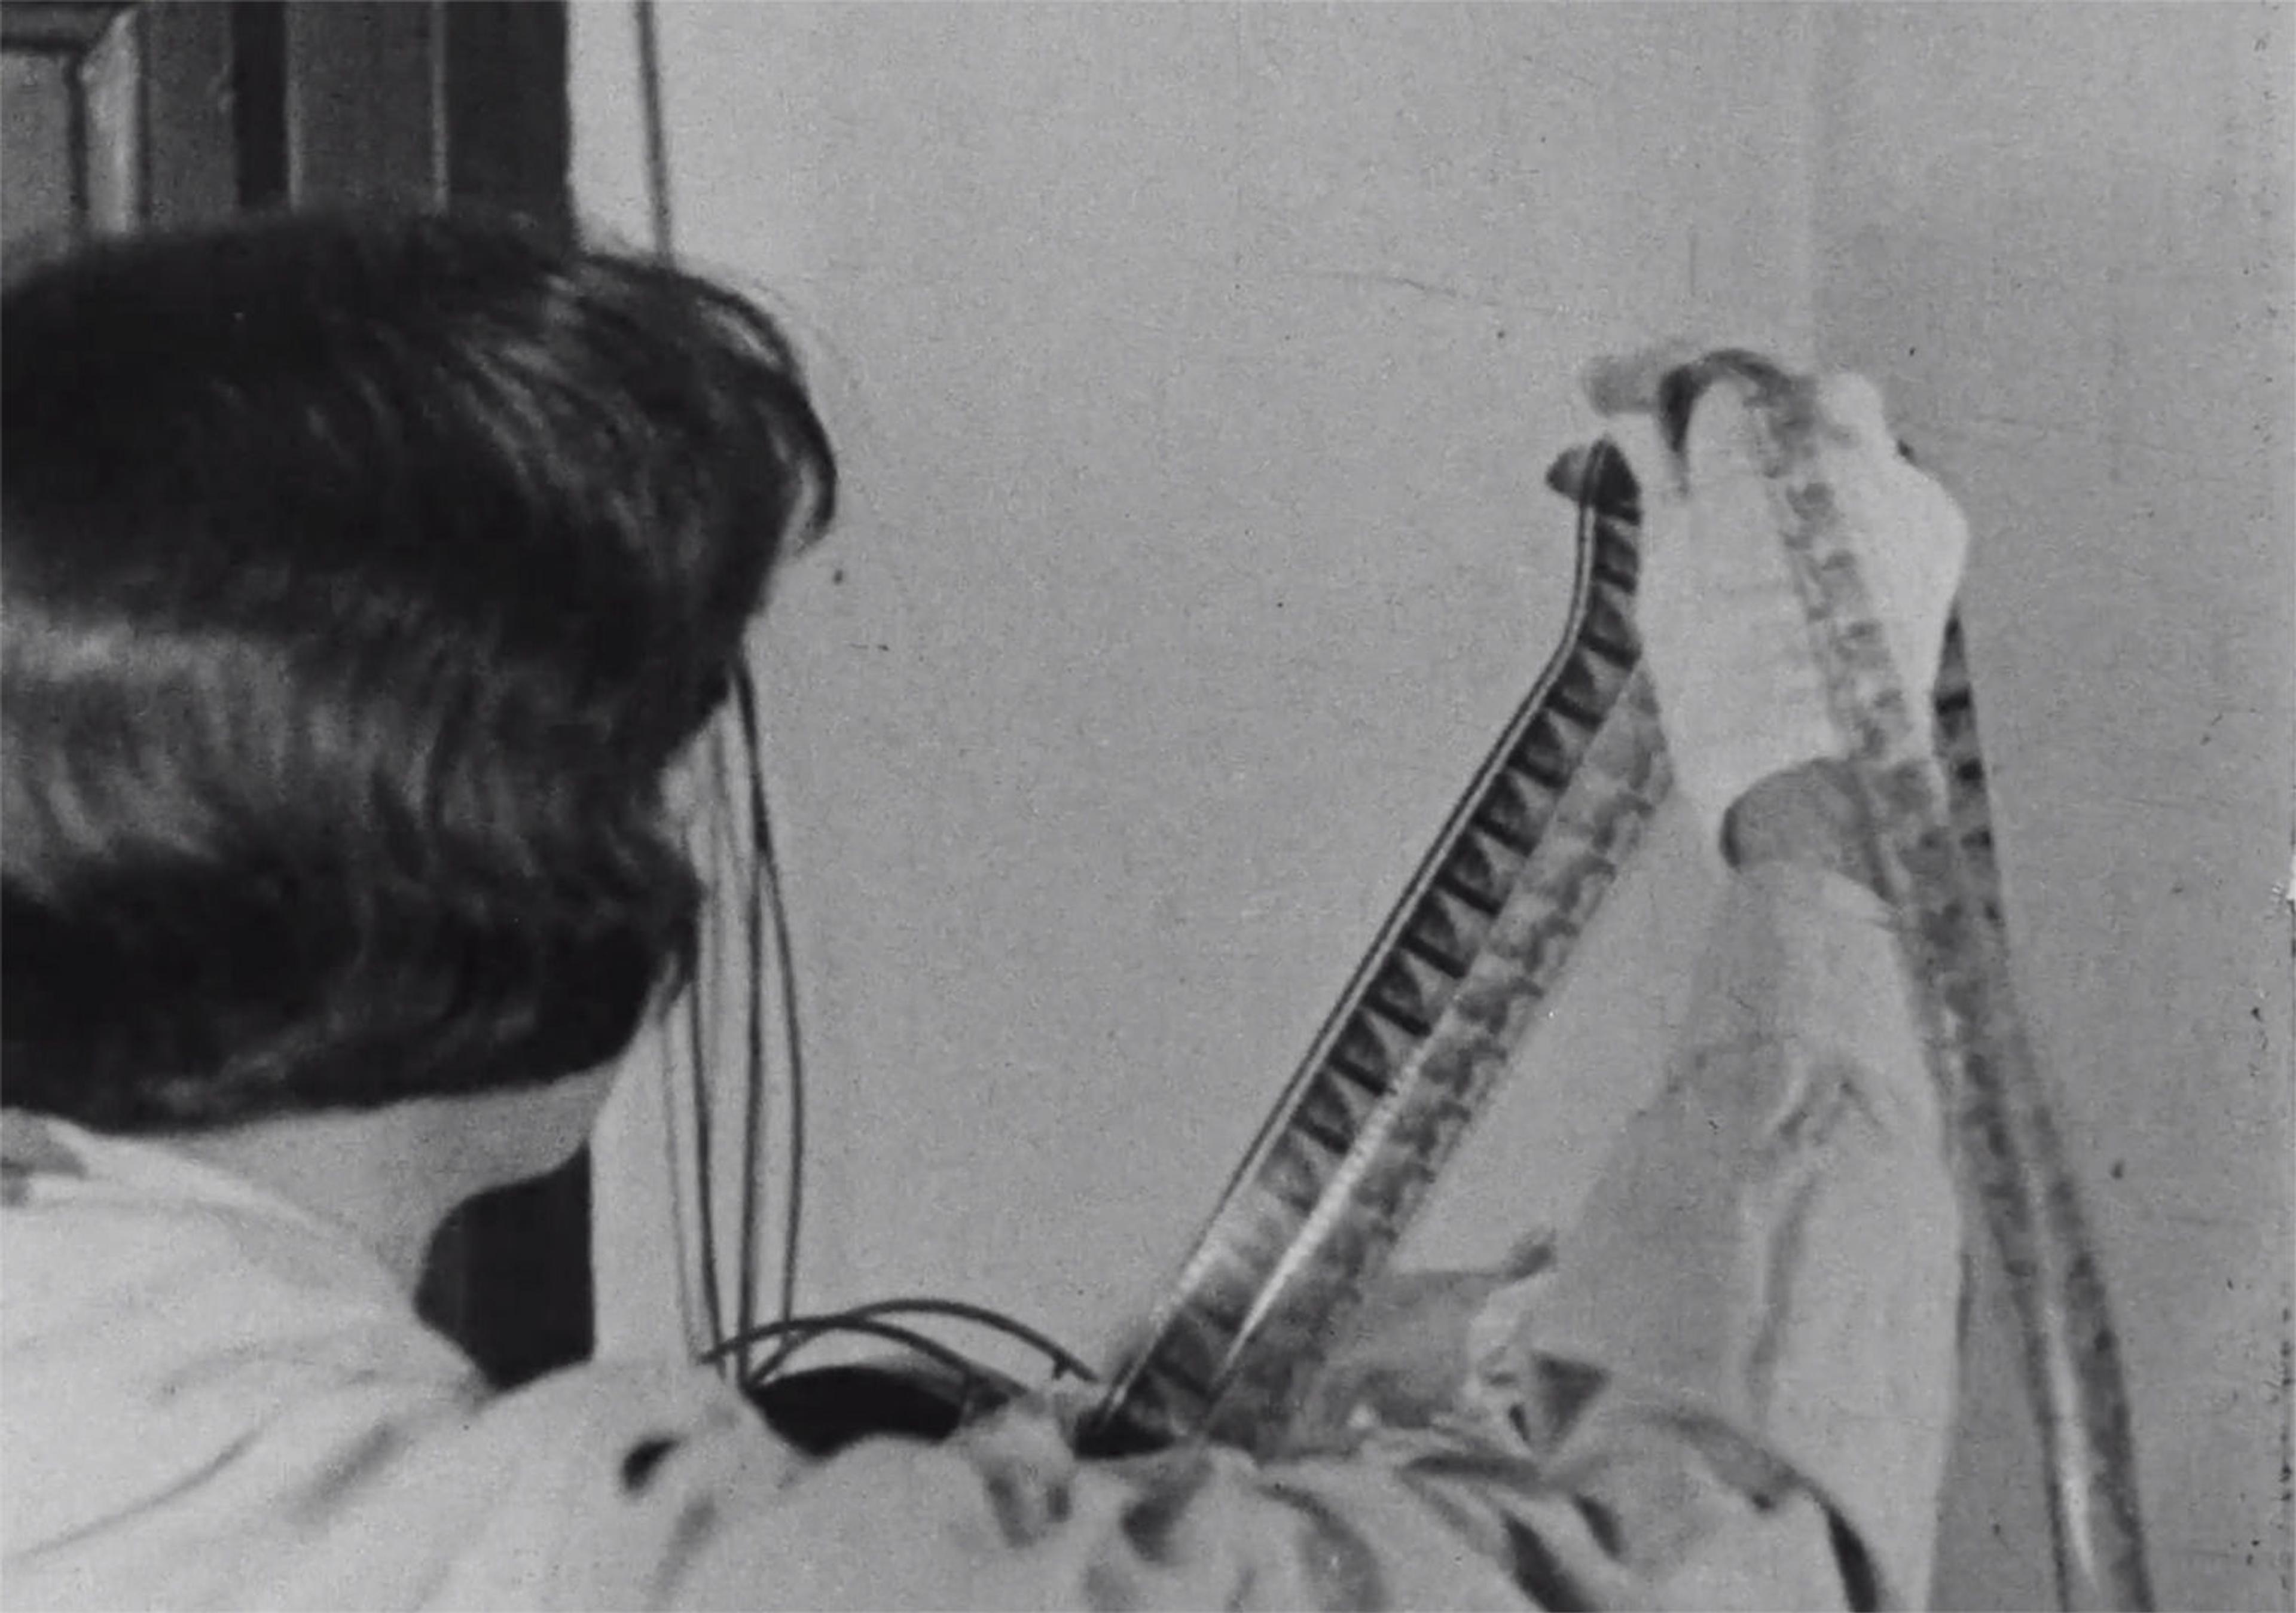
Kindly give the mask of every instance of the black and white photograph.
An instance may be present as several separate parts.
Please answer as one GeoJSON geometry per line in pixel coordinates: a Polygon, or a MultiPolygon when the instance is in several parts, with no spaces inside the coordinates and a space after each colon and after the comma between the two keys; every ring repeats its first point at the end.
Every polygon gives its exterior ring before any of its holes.
{"type": "Polygon", "coordinates": [[[2263,0],[0,0],[0,1607],[26,1609],[2287,1609],[2296,1584],[2296,5],[2263,0]]]}

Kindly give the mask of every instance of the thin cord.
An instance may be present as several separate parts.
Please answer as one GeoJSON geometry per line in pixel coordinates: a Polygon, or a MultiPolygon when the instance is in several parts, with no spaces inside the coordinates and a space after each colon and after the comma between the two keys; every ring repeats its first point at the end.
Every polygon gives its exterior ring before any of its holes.
{"type": "Polygon", "coordinates": [[[995,1310],[966,1302],[936,1298],[916,1297],[878,1301],[857,1306],[846,1314],[850,1317],[861,1318],[905,1314],[939,1314],[965,1320],[1027,1343],[1051,1361],[1057,1375],[1069,1375],[1086,1381],[1098,1381],[1098,1374],[1085,1362],[1045,1334],[995,1310]]]}
{"type": "Polygon", "coordinates": [[[672,219],[663,78],[660,62],[659,29],[654,0],[634,0],[651,227],[652,246],[657,255],[666,258],[673,255],[675,237],[672,219]]]}
{"type": "Polygon", "coordinates": [[[669,1226],[674,1258],[680,1328],[684,1338],[692,1339],[697,1331],[709,1327],[707,1317],[696,1315],[697,1298],[690,1275],[696,1255],[677,1195],[679,1179],[680,1142],[672,1088],[678,1050],[676,1015],[666,1010],[661,1030],[663,1121],[662,1136],[664,1179],[671,1187],[669,1226]]]}
{"type": "MultiPolygon", "coordinates": [[[[739,1381],[756,1385],[778,1370],[804,1345],[834,1331],[859,1332],[894,1340],[950,1367],[972,1381],[988,1381],[989,1375],[947,1346],[879,1319],[890,1314],[925,1314],[965,1320],[1029,1344],[1063,1372],[1089,1381],[1096,1376],[1086,1363],[1041,1332],[991,1309],[955,1300],[914,1298],[880,1301],[823,1317],[799,1318],[795,1307],[804,1206],[806,1136],[804,1061],[793,949],[765,779],[758,692],[745,655],[734,667],[732,684],[748,771],[750,890],[743,928],[750,986],[747,1029],[739,1327],[728,1338],[717,1257],[712,1126],[709,1096],[713,998],[704,999],[709,971],[699,969],[689,989],[686,1018],[694,1112],[698,1236],[703,1303],[712,1342],[701,1359],[719,1363],[736,1356],[739,1381]],[[761,943],[769,925],[775,960],[788,1090],[788,1184],[777,1322],[755,1322],[755,1241],[758,1227],[758,1159],[767,1089],[761,943]],[[785,1340],[761,1368],[749,1369],[750,1350],[777,1339],[785,1340]]],[[[656,0],[634,0],[652,249],[667,260],[676,246],[664,88],[656,0]]],[[[716,747],[718,817],[730,861],[740,862],[727,823],[735,815],[726,775],[730,767],[730,739],[716,747]]]]}
{"type": "Polygon", "coordinates": [[[709,1358],[721,1358],[749,1346],[779,1338],[791,1339],[748,1378],[753,1381],[771,1378],[800,1345],[822,1333],[840,1331],[848,1325],[904,1314],[934,1314],[965,1320],[1023,1342],[1047,1358],[1055,1367],[1055,1376],[1067,1375],[1086,1381],[1097,1381],[1097,1374],[1084,1362],[1047,1336],[992,1309],[955,1300],[920,1297],[876,1301],[838,1313],[784,1319],[758,1327],[750,1338],[726,1339],[709,1353],[709,1358]]]}
{"type": "MultiPolygon", "coordinates": [[[[737,1336],[748,1339],[756,1333],[757,1239],[759,1224],[758,1154],[765,1122],[767,1081],[763,1007],[763,943],[769,914],[778,966],[783,1037],[790,1077],[790,1181],[779,1298],[784,1319],[794,1314],[803,1200],[804,1126],[801,1033],[796,999],[794,962],[765,787],[755,683],[745,657],[734,668],[733,682],[749,774],[750,898],[743,914],[744,959],[749,980],[742,1136],[742,1210],[736,1243],[740,1265],[737,1336]]],[[[676,247],[663,75],[656,0],[634,0],[652,245],[658,257],[671,258],[676,247]]],[[[713,1340],[726,1333],[718,1270],[710,1126],[701,977],[698,970],[690,1014],[695,1058],[693,1084],[704,1295],[713,1340]]],[[[727,740],[718,751],[718,790],[721,824],[734,817],[727,740]]],[[[741,851],[728,843],[729,861],[738,867],[741,851]]]]}
{"type": "MultiPolygon", "coordinates": [[[[739,1297],[737,1332],[746,1335],[758,1324],[756,1265],[759,1187],[759,1143],[765,1118],[766,1092],[760,996],[762,987],[761,919],[752,822],[749,872],[749,899],[741,912],[741,947],[736,977],[749,981],[749,990],[742,995],[745,1051],[743,1093],[742,1196],[739,1225],[739,1297]]],[[[733,741],[729,735],[721,750],[726,765],[718,773],[718,816],[727,826],[729,860],[738,867],[742,848],[733,844],[733,741]]],[[[754,780],[758,764],[753,746],[745,758],[754,780]]],[[[746,1376],[750,1360],[746,1347],[740,1355],[740,1370],[746,1376]]],[[[746,669],[737,666],[734,680],[737,685],[746,682],[746,669]]]]}
{"type": "Polygon", "coordinates": [[[697,1201],[697,1232],[704,1314],[712,1340],[724,1337],[726,1330],[718,1268],[715,1227],[711,1126],[707,1077],[705,990],[705,972],[698,969],[687,988],[687,1028],[688,1064],[695,1141],[695,1188],[697,1201]]]}
{"type": "MultiPolygon", "coordinates": [[[[757,690],[746,659],[736,670],[734,694],[750,750],[750,811],[755,863],[752,888],[753,921],[769,917],[775,958],[787,1081],[788,1179],[779,1311],[785,1320],[794,1315],[804,1202],[806,1126],[804,1058],[793,950],[778,858],[766,792],[757,690]]],[[[752,1018],[752,1048],[762,1047],[762,1027],[752,1018]]]]}
{"type": "MultiPolygon", "coordinates": [[[[756,1257],[758,1186],[758,1137],[763,1117],[757,1056],[757,980],[759,965],[751,903],[731,900],[747,863],[734,816],[735,773],[741,763],[731,728],[722,712],[713,730],[711,821],[716,831],[710,882],[712,890],[728,898],[727,921],[715,934],[720,947],[717,971],[727,985],[726,1009],[739,999],[742,1036],[740,1200],[737,1217],[735,1335],[746,1333],[757,1324],[756,1257]]],[[[747,1351],[739,1356],[739,1371],[747,1371],[747,1351]]]]}
{"type": "Polygon", "coordinates": [[[782,1361],[811,1342],[840,1332],[858,1333],[898,1342],[973,1380],[988,1381],[990,1375],[959,1352],[918,1331],[872,1318],[846,1315],[827,1318],[766,1323],[757,1331],[767,1339],[794,1331],[796,1335],[755,1378],[743,1380],[748,1385],[761,1383],[782,1361]]]}
{"type": "MultiPolygon", "coordinates": [[[[687,1040],[694,1128],[698,1249],[704,1314],[711,1340],[722,1339],[726,1331],[716,1238],[712,1129],[708,1089],[708,1016],[705,1004],[706,971],[698,968],[687,989],[687,1040]]],[[[663,260],[674,256],[675,242],[663,75],[661,71],[658,15],[654,0],[633,0],[652,250],[663,260]]],[[[687,1273],[680,1272],[681,1285],[688,1281],[687,1273]]]]}

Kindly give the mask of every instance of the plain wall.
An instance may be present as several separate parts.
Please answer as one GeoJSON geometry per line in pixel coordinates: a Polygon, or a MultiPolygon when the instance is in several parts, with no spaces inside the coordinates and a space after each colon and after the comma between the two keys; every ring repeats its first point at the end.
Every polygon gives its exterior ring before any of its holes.
{"type": "MultiPolygon", "coordinates": [[[[2290,925],[2271,892],[2287,870],[2296,673],[2296,507],[2292,507],[2291,13],[2285,7],[1847,6],[1826,12],[1818,74],[1817,335],[1829,361],[1887,378],[1910,437],[1968,509],[1975,544],[1964,594],[2023,1000],[2057,1085],[2123,1335],[2161,1606],[2212,1609],[2290,1606],[2287,1353],[2291,1247],[2290,925]]],[[[2037,1607],[2050,1600],[2033,1436],[1995,1286],[1972,1360],[1936,1593],[1949,1606],[2037,1607]]]]}
{"type": "MultiPolygon", "coordinates": [[[[794,567],[759,638],[771,773],[794,925],[810,1087],[802,1309],[923,1290],[998,1306],[1093,1353],[1159,1291],[1456,794],[1554,644],[1570,561],[1569,513],[1539,483],[1552,454],[1594,431],[1571,381],[1587,357],[1677,330],[1867,369],[1897,399],[1901,429],[1965,498],[1979,534],[1970,609],[2022,987],[2069,1112],[2128,1339],[2166,1606],[2270,1606],[2283,1584],[2288,929],[2268,894],[2288,850],[2290,569],[2284,146],[2264,91],[2288,57],[2280,14],[1683,7],[896,7],[668,5],[660,11],[679,247],[784,307],[808,352],[848,477],[848,514],[826,548],[794,567]]],[[[1669,816],[1584,946],[1573,980],[1414,1240],[1419,1263],[1481,1260],[1572,1210],[1611,1134],[1649,1089],[1712,893],[1669,816]]],[[[2036,1606],[2048,1598],[2038,1474],[1994,1295],[1981,1307],[1939,1592],[1951,1605],[2036,1606]]],[[[611,1352],[681,1345],[656,1064],[647,1052],[600,1138],[601,1344],[611,1352]]],[[[646,215],[630,12],[619,4],[574,8],[578,195],[589,216],[636,237],[646,215]]]]}

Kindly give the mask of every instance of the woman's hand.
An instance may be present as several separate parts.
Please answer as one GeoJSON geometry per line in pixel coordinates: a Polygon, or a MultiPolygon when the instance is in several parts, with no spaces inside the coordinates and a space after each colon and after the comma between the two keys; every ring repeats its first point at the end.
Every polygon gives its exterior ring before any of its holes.
{"type": "MultiPolygon", "coordinates": [[[[1786,561],[1773,492],[1758,457],[1757,425],[1739,383],[1723,367],[1673,421],[1693,350],[1677,342],[1595,365],[1585,379],[1587,396],[1610,416],[1610,430],[1641,487],[1644,564],[1636,610],[1680,790],[1699,813],[1712,848],[1730,806],[1764,779],[1845,753],[1812,652],[1805,613],[1786,561]]],[[[1859,375],[1836,374],[1813,383],[1821,425],[1818,468],[1855,544],[1870,604],[1888,636],[1915,721],[1926,732],[1939,656],[1968,547],[1967,523],[1948,494],[1906,459],[1891,431],[1878,389],[1859,375]]]]}

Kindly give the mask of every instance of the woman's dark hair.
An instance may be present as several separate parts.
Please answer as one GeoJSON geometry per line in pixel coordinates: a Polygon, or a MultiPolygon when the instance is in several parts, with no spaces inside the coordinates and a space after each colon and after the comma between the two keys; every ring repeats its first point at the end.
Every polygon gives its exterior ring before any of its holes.
{"type": "Polygon", "coordinates": [[[790,348],[769,319],[741,297],[665,265],[472,220],[285,218],[100,247],[10,287],[0,336],[0,585],[4,585],[4,913],[0,913],[6,1103],[115,1131],[180,1129],[547,1081],[610,1061],[693,964],[699,886],[663,802],[665,771],[721,704],[778,553],[825,526],[834,501],[833,457],[790,348]]]}

